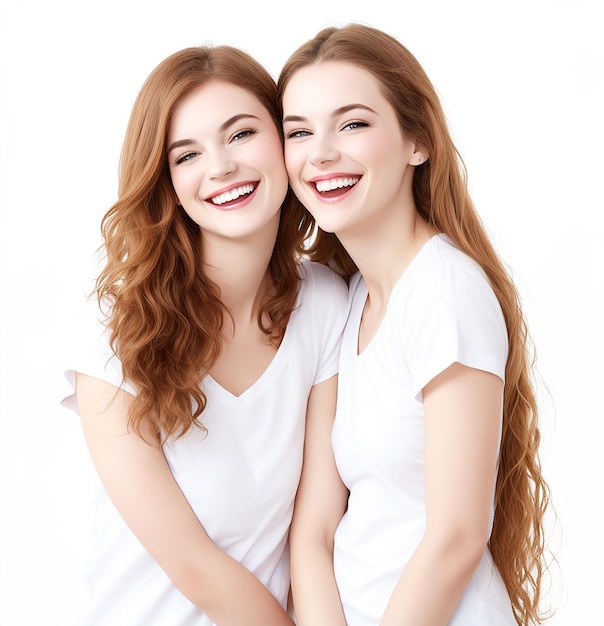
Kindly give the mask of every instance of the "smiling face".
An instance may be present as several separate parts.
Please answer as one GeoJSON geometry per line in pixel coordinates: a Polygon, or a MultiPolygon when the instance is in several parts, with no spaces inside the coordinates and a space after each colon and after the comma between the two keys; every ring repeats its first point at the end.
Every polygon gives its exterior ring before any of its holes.
{"type": "Polygon", "coordinates": [[[246,90],[224,81],[211,81],[182,99],[174,109],[168,133],[167,152],[171,180],[180,203],[189,216],[200,226],[204,237],[244,238],[269,227],[275,230],[279,217],[279,210],[287,191],[287,176],[283,160],[283,149],[279,133],[270,114],[255,96],[246,90]]]}
{"type": "Polygon", "coordinates": [[[366,70],[346,62],[328,61],[307,66],[293,74],[284,92],[283,101],[286,164],[292,188],[323,230],[341,235],[350,232],[369,232],[370,228],[387,226],[391,217],[411,203],[413,209],[411,186],[414,167],[422,156],[415,151],[415,144],[403,135],[394,109],[383,95],[381,84],[366,70]]]}

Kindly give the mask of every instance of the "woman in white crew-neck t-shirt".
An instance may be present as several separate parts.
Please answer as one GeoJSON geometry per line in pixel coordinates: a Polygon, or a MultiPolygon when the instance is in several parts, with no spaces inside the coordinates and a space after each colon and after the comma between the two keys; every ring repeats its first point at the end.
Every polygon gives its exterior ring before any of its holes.
{"type": "MultiPolygon", "coordinates": [[[[445,236],[437,235],[427,241],[393,288],[385,315],[376,334],[358,355],[358,336],[360,323],[367,296],[367,287],[359,274],[354,275],[350,285],[352,307],[342,343],[337,412],[332,438],[335,459],[342,479],[350,491],[348,506],[335,534],[334,569],[348,624],[368,626],[377,623],[402,571],[426,531],[426,506],[424,484],[424,414],[421,389],[455,362],[489,372],[503,379],[507,355],[507,334],[501,308],[483,272],[477,264],[451,244],[445,236]]],[[[513,623],[509,597],[486,549],[449,624],[463,626],[505,626],[513,623]]],[[[491,499],[489,527],[493,520],[494,504],[491,499]]]]}
{"type": "Polygon", "coordinates": [[[337,415],[332,429],[313,433],[307,442],[307,453],[292,525],[292,591],[300,626],[527,626],[542,622],[542,577],[548,564],[544,538],[544,518],[550,495],[540,468],[536,394],[532,386],[532,351],[516,288],[476,213],[437,93],[418,61],[399,41],[371,25],[355,24],[326,28],[295,50],[282,68],[277,87],[283,110],[286,164],[291,186],[319,225],[315,258],[331,261],[350,282],[351,310],[341,346],[337,415]]]}

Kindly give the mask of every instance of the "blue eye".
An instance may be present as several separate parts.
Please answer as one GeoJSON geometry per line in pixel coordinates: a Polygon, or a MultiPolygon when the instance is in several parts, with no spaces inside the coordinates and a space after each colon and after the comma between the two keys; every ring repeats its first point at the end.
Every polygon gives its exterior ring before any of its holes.
{"type": "Polygon", "coordinates": [[[258,131],[251,129],[247,129],[238,132],[233,135],[231,141],[238,141],[253,135],[258,131]]]}
{"type": "Polygon", "coordinates": [[[294,130],[296,131],[292,131],[286,135],[286,138],[292,138],[305,137],[310,135],[312,134],[308,131],[304,130],[294,130]]]}
{"type": "Polygon", "coordinates": [[[345,130],[354,130],[360,128],[368,127],[370,125],[365,122],[357,121],[353,121],[344,125],[342,129],[345,130]]]}
{"type": "Polygon", "coordinates": [[[177,158],[175,162],[177,166],[178,165],[182,163],[190,160],[199,154],[200,153],[194,152],[188,152],[183,155],[177,158]]]}

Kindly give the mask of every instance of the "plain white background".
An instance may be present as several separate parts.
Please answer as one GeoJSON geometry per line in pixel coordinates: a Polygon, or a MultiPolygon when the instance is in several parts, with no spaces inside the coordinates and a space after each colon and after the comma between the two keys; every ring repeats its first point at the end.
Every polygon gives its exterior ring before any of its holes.
{"type": "Polygon", "coordinates": [[[422,63],[438,89],[459,148],[467,164],[472,194],[496,245],[513,272],[519,286],[537,350],[543,440],[542,464],[552,489],[558,518],[547,521],[550,544],[558,559],[547,598],[558,610],[550,626],[603,623],[601,605],[604,550],[601,520],[603,465],[602,430],[604,257],[601,228],[603,170],[604,4],[600,1],[570,0],[477,1],[307,0],[297,3],[244,0],[171,2],[114,0],[102,2],[0,0],[0,143],[1,377],[0,626],[68,626],[82,598],[78,578],[89,539],[90,509],[84,497],[90,469],[76,417],[58,405],[64,389],[62,349],[70,332],[70,317],[81,304],[93,272],[93,253],[99,242],[99,221],[116,196],[118,157],[131,105],[144,79],[160,60],[177,49],[206,42],[235,44],[253,54],[276,76],[289,53],[323,26],[358,20],[382,28],[405,43],[422,63]]]}

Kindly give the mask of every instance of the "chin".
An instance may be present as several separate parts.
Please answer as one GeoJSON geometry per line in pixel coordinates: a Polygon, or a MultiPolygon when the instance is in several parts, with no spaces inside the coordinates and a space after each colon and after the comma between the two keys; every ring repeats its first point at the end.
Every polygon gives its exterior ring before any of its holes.
{"type": "Polygon", "coordinates": [[[323,231],[327,233],[333,234],[337,234],[338,231],[342,229],[338,227],[338,225],[333,223],[328,220],[320,220],[315,218],[316,223],[319,228],[323,231]]]}

